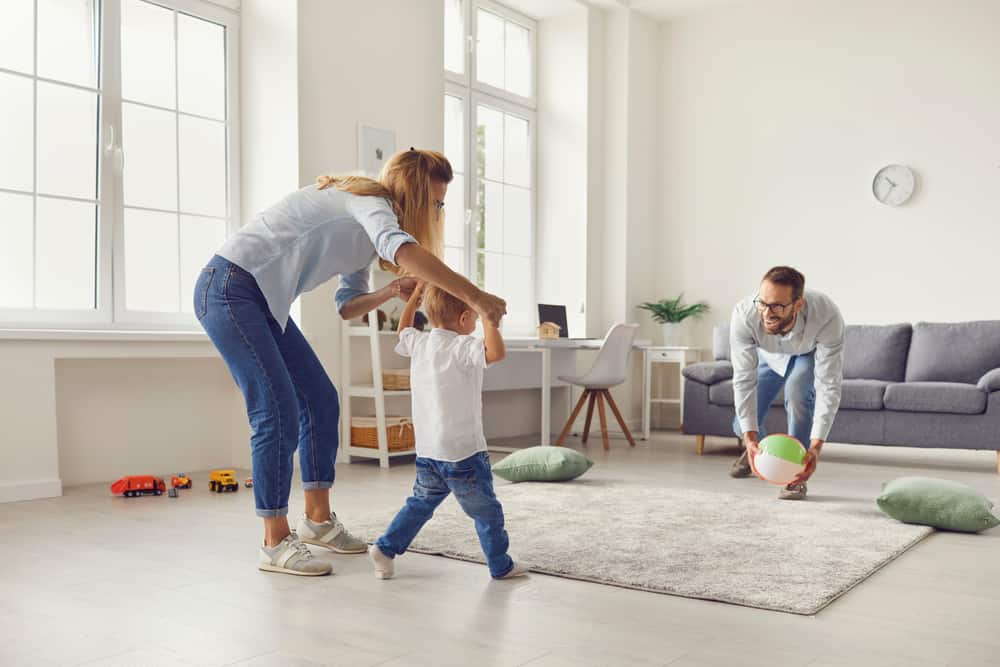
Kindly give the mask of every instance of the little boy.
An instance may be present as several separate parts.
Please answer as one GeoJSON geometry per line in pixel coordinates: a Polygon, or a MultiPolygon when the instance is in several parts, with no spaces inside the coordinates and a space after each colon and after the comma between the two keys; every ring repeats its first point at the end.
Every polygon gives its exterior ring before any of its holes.
{"type": "Polygon", "coordinates": [[[494,493],[491,470],[483,432],[481,398],[484,368],[505,358],[505,347],[499,331],[484,320],[485,340],[472,337],[478,316],[467,304],[437,287],[419,284],[407,303],[399,322],[399,341],[395,352],[411,358],[412,417],[416,439],[416,478],[412,495],[393,520],[385,533],[368,549],[378,579],[393,577],[395,556],[403,554],[437,507],[452,492],[463,510],[473,519],[491,576],[495,579],[506,579],[526,574],[528,568],[515,564],[507,552],[508,540],[502,508],[494,493]],[[433,328],[428,334],[411,327],[422,296],[425,311],[433,328]]]}

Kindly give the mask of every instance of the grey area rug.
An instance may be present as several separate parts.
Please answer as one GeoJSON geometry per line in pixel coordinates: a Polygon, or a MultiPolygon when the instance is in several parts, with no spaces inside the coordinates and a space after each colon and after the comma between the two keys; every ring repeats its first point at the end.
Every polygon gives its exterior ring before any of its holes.
{"type": "MultiPolygon", "coordinates": [[[[931,528],[902,524],[882,514],[873,501],[817,498],[803,503],[631,483],[624,481],[582,479],[567,483],[498,484],[496,492],[504,507],[512,554],[536,572],[611,585],[805,615],[815,614],[931,533],[931,528]]],[[[472,522],[449,496],[417,537],[410,550],[477,562],[484,562],[472,522]]],[[[373,541],[384,531],[398,507],[382,512],[350,518],[351,529],[373,541]]],[[[397,576],[405,575],[405,559],[397,567],[397,576]]]]}

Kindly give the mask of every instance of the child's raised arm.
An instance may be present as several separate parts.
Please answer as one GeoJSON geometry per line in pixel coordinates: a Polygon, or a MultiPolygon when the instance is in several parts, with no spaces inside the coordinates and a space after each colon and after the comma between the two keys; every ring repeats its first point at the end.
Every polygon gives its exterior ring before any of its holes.
{"type": "Polygon", "coordinates": [[[503,360],[506,354],[504,340],[498,328],[489,322],[487,318],[482,318],[484,332],[485,354],[487,363],[492,364],[503,360]]]}
{"type": "Polygon", "coordinates": [[[405,329],[413,326],[416,311],[420,304],[423,291],[426,283],[420,280],[415,288],[405,306],[398,323],[397,333],[401,333],[405,329]]]}

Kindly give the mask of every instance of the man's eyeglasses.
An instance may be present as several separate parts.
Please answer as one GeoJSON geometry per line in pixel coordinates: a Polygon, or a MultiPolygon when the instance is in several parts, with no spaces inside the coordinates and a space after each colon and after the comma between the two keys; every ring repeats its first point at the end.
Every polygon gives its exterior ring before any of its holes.
{"type": "Polygon", "coordinates": [[[445,206],[445,202],[440,200],[435,200],[435,202],[434,203],[437,211],[441,211],[445,206]]]}
{"type": "Polygon", "coordinates": [[[769,311],[779,316],[783,315],[794,305],[794,301],[786,304],[774,303],[767,303],[758,298],[754,298],[754,303],[758,311],[762,313],[769,311]]]}

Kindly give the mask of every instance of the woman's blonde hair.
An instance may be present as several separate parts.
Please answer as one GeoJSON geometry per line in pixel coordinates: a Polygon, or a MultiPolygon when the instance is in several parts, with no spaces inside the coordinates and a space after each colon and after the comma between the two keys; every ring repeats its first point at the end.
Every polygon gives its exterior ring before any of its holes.
{"type": "MultiPolygon", "coordinates": [[[[362,176],[321,176],[316,180],[320,190],[331,187],[360,196],[376,196],[388,199],[398,219],[401,229],[415,238],[421,246],[440,258],[443,253],[443,218],[436,204],[431,198],[430,185],[434,182],[450,183],[453,178],[452,168],[447,158],[439,152],[427,150],[419,150],[412,148],[389,157],[378,180],[362,176]]],[[[384,270],[399,274],[403,273],[402,269],[380,258],[379,265],[384,270]]]]}

